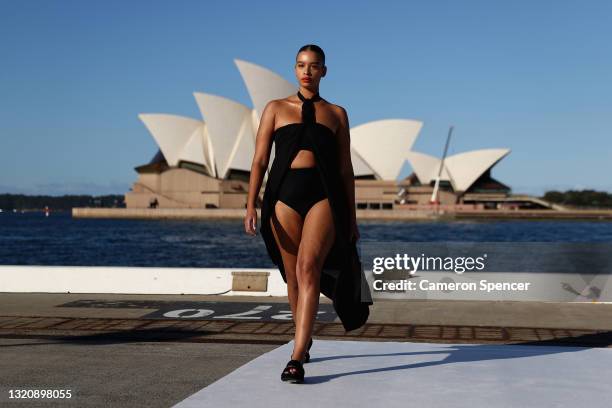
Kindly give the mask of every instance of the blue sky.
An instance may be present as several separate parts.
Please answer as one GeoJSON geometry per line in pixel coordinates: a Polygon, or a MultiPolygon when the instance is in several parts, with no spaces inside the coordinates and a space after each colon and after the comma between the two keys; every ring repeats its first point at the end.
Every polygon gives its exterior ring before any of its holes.
{"type": "MultiPolygon", "coordinates": [[[[136,115],[140,113],[168,113],[201,118],[192,92],[209,92],[252,105],[234,61],[234,57],[265,66],[295,83],[292,70],[296,49],[307,43],[318,43],[327,53],[328,74],[321,84],[320,95],[347,108],[351,125],[387,118],[419,119],[425,123],[413,150],[441,156],[449,125],[455,125],[449,155],[473,149],[507,147],[513,151],[493,169],[492,176],[512,187],[515,193],[540,194],[549,189],[591,188],[612,191],[612,31],[610,2],[528,1],[499,2],[485,1],[256,2],[252,1],[0,1],[0,193],[51,194],[124,194],[138,177],[133,167],[149,162],[158,147],[136,115]]],[[[406,163],[402,177],[411,170],[406,163]]]]}

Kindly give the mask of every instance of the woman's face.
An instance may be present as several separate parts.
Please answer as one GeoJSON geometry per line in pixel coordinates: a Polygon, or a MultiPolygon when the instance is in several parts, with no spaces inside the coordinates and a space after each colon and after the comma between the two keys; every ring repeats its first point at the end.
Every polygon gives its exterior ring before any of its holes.
{"type": "Polygon", "coordinates": [[[295,71],[296,78],[301,87],[314,91],[318,90],[321,78],[326,75],[326,68],[323,64],[319,56],[315,51],[307,50],[299,53],[296,58],[295,71]]]}

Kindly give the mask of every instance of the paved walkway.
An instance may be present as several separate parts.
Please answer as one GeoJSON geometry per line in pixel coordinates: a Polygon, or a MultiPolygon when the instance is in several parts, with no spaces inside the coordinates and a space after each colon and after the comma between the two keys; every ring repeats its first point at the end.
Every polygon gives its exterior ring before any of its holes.
{"type": "MultiPolygon", "coordinates": [[[[4,337],[26,336],[49,337],[100,336],[148,340],[213,341],[283,344],[292,339],[294,331],[286,298],[257,297],[76,294],[8,294],[0,294],[0,335],[4,337]]],[[[347,339],[477,343],[509,343],[543,341],[550,343],[597,346],[608,346],[612,331],[612,305],[592,303],[502,302],[474,301],[377,301],[371,308],[371,316],[366,325],[357,330],[345,332],[327,299],[321,299],[319,319],[315,327],[315,336],[330,339],[347,339]]]]}
{"type": "MultiPolygon", "coordinates": [[[[243,375],[242,367],[261,358],[269,364],[267,375],[276,383],[289,354],[294,330],[286,298],[255,297],[76,294],[0,294],[0,358],[3,375],[0,384],[0,406],[8,403],[11,389],[73,389],[72,400],[52,400],[58,405],[89,407],[103,406],[124,407],[138,406],[169,407],[194,396],[217,399],[207,387],[232,378],[228,374],[243,375]]],[[[316,325],[312,364],[308,370],[327,395],[343,396],[341,389],[360,387],[365,378],[381,377],[379,402],[389,405],[384,393],[387,379],[392,393],[401,393],[405,403],[416,397],[421,407],[428,396],[427,378],[447,378],[447,403],[459,396],[478,405],[479,398],[469,400],[462,387],[486,387],[474,384],[474,372],[490,374],[488,383],[497,406],[525,406],[525,399],[512,399],[512,386],[518,393],[530,384],[548,390],[533,395],[539,406],[551,406],[570,391],[576,392],[583,386],[592,390],[592,394],[584,397],[587,402],[596,397],[609,398],[596,380],[608,378],[609,355],[612,342],[612,305],[593,303],[566,303],[458,301],[378,301],[373,305],[368,323],[360,329],[345,333],[328,299],[321,299],[320,312],[316,325]],[[537,377],[538,370],[564,372],[565,377],[537,377]],[[372,357],[338,358],[342,355],[366,354],[372,357]],[[464,375],[473,379],[453,384],[464,375]],[[392,379],[407,380],[406,388],[392,379]],[[388,357],[390,347],[400,355],[388,357]],[[585,363],[585,370],[574,371],[585,363]],[[575,361],[574,355],[586,360],[575,361]]],[[[21,400],[27,406],[49,406],[49,400],[21,400]]],[[[217,406],[232,406],[219,399],[217,406]]],[[[334,400],[335,406],[342,406],[342,401],[334,400]]]]}

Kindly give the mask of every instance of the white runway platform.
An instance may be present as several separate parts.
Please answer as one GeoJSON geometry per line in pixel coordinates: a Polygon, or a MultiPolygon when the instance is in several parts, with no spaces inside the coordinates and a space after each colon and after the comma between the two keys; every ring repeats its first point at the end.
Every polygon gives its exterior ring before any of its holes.
{"type": "Polygon", "coordinates": [[[550,346],[448,344],[388,342],[338,341],[315,339],[311,350],[312,360],[305,365],[306,377],[304,384],[289,384],[280,381],[281,371],[289,360],[293,345],[293,341],[258,357],[233,372],[187,398],[175,406],[179,408],[198,407],[245,407],[249,408],[296,407],[460,407],[588,407],[608,405],[612,398],[612,349],[550,346]]]}

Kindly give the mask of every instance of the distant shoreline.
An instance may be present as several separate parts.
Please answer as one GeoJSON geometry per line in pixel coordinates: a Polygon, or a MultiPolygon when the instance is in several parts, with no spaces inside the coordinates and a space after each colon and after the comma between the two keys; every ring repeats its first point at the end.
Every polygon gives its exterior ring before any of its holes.
{"type": "MultiPolygon", "coordinates": [[[[357,210],[357,220],[449,220],[472,219],[519,219],[523,220],[554,219],[580,219],[612,221],[612,210],[578,210],[566,211],[544,210],[498,210],[460,211],[456,212],[428,210],[357,210]]],[[[72,208],[72,214],[73,218],[124,218],[147,219],[244,219],[245,209],[172,209],[162,208],[152,209],[148,208],[136,209],[114,208],[72,208]]]]}
{"type": "MultiPolygon", "coordinates": [[[[475,211],[421,210],[357,210],[357,220],[389,220],[393,221],[412,220],[457,220],[472,219],[543,220],[583,220],[612,221],[612,210],[574,210],[566,211],[544,210],[498,210],[494,209],[475,211]]],[[[115,208],[77,207],[70,209],[49,209],[49,214],[60,213],[69,213],[74,218],[131,219],[243,219],[245,209],[151,209],[147,208],[139,209],[115,208]]],[[[2,209],[0,215],[5,214],[36,213],[45,213],[45,209],[24,209],[15,211],[2,209]]]]}

